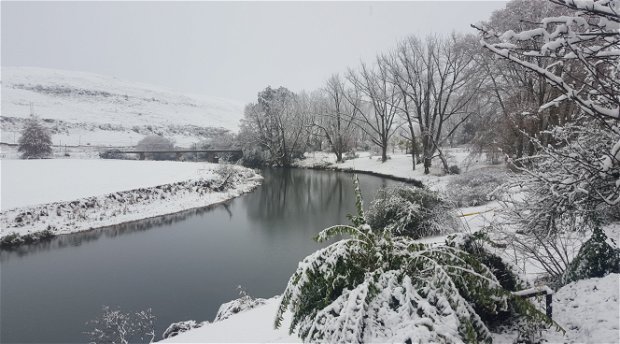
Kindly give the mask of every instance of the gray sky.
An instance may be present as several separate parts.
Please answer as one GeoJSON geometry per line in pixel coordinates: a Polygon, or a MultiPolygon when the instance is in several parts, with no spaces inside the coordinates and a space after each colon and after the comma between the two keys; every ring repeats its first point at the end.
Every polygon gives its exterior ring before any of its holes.
{"type": "Polygon", "coordinates": [[[369,61],[378,53],[391,49],[397,41],[411,34],[448,33],[452,31],[473,32],[469,24],[488,18],[492,11],[504,7],[504,2],[495,1],[419,2],[227,2],[2,2],[1,66],[32,66],[92,72],[164,86],[180,91],[228,98],[246,102],[253,101],[258,91],[269,85],[287,87],[295,91],[320,87],[330,74],[358,65],[360,60],[369,61]]]}

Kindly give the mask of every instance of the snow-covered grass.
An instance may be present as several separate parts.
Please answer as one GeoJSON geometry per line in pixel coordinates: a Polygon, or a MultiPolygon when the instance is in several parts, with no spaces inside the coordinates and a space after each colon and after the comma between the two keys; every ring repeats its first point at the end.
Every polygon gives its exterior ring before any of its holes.
{"type": "MultiPolygon", "coordinates": [[[[305,154],[305,159],[296,162],[295,166],[303,168],[321,168],[348,171],[359,171],[372,173],[386,176],[420,181],[431,188],[437,190],[443,190],[448,182],[455,176],[444,174],[437,158],[428,176],[424,174],[424,169],[422,164],[417,164],[415,170],[412,169],[412,159],[410,154],[405,154],[399,153],[389,154],[389,159],[385,162],[381,162],[379,155],[368,152],[361,152],[357,153],[358,157],[344,161],[343,163],[336,163],[335,155],[327,152],[314,152],[305,154]]],[[[445,148],[444,151],[448,159],[449,165],[456,165],[464,172],[479,169],[488,166],[480,163],[468,159],[469,153],[465,147],[458,147],[456,148],[445,148]]]]}
{"type": "Polygon", "coordinates": [[[238,166],[231,166],[228,171],[221,171],[222,165],[206,163],[155,161],[100,160],[50,160],[1,160],[2,182],[2,210],[0,214],[1,238],[13,233],[21,235],[50,229],[56,234],[73,232],[167,214],[221,202],[251,190],[260,183],[260,177],[252,170],[238,166]]]}

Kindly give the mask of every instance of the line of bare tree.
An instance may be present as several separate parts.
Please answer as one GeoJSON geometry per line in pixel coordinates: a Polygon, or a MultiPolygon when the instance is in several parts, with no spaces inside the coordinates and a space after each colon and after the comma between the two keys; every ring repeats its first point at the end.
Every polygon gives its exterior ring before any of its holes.
{"type": "MultiPolygon", "coordinates": [[[[259,93],[257,102],[247,105],[240,138],[247,155],[269,164],[287,166],[308,151],[330,150],[339,162],[343,162],[348,152],[373,146],[380,152],[382,162],[388,160],[389,147],[402,142],[411,156],[411,169],[421,164],[428,175],[434,161],[438,161],[445,172],[449,172],[449,164],[443,148],[454,143],[469,143],[474,153],[483,154],[494,164],[506,158],[518,162],[520,158],[537,155],[538,149],[537,139],[544,145],[554,143],[549,128],[571,122],[579,110],[572,102],[558,102],[556,106],[540,108],[562,94],[557,88],[551,87],[542,76],[523,66],[500,58],[480,45],[481,33],[434,35],[423,37],[411,36],[403,40],[393,49],[342,73],[332,75],[319,90],[297,94],[285,88],[273,89],[269,87],[259,93]]],[[[483,24],[500,32],[517,32],[536,28],[543,18],[564,16],[571,13],[571,8],[537,0],[511,0],[503,10],[497,11],[483,24]]],[[[578,81],[587,71],[567,60],[560,68],[578,81]]],[[[546,69],[551,60],[540,56],[523,56],[524,61],[546,69]]],[[[527,42],[523,49],[540,50],[545,41],[534,39],[527,42]]]]}

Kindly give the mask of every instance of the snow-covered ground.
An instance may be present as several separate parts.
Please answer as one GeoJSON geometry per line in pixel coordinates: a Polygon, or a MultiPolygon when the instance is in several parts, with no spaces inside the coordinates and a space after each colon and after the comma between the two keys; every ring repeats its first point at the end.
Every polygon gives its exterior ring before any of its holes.
{"type": "MultiPolygon", "coordinates": [[[[620,327],[619,290],[620,274],[611,274],[606,277],[579,281],[567,285],[554,294],[553,302],[554,310],[554,320],[566,330],[566,336],[552,330],[543,331],[543,338],[552,343],[618,343],[620,339],[620,327]]],[[[206,324],[200,327],[162,341],[166,343],[204,343],[221,342],[240,343],[244,342],[267,343],[298,343],[302,341],[295,335],[287,334],[291,319],[291,313],[286,311],[282,325],[279,329],[274,329],[275,317],[281,298],[275,297],[270,299],[263,305],[232,316],[224,320],[206,324]]],[[[494,342],[499,343],[512,343],[516,334],[504,335],[494,335],[494,342]]]]}
{"type": "Polygon", "coordinates": [[[238,166],[223,165],[195,162],[105,160],[91,160],[49,159],[45,160],[4,160],[0,162],[2,175],[0,223],[1,227],[0,238],[11,233],[25,234],[52,228],[56,233],[68,233],[171,213],[221,202],[251,190],[260,183],[260,177],[252,170],[238,166]],[[224,168],[229,170],[218,171],[224,168]]]}
{"type": "MultiPolygon", "coordinates": [[[[324,152],[306,153],[305,159],[297,161],[295,166],[305,168],[323,168],[347,171],[348,170],[363,171],[393,177],[417,180],[434,189],[441,190],[452,176],[446,176],[441,170],[438,159],[434,159],[434,165],[428,175],[424,175],[424,169],[422,164],[417,164],[415,170],[412,169],[412,162],[411,155],[399,153],[389,154],[390,159],[382,163],[379,155],[368,152],[361,152],[357,153],[358,157],[344,161],[343,163],[336,163],[336,159],[335,154],[324,152]]],[[[475,160],[468,159],[469,153],[466,147],[445,148],[443,153],[446,153],[449,165],[457,165],[463,172],[470,170],[486,167],[487,165],[475,160]]]]}
{"type": "Polygon", "coordinates": [[[205,127],[222,128],[236,131],[243,113],[243,104],[232,100],[196,95],[182,94],[166,88],[90,73],[27,67],[2,67],[2,142],[13,143],[18,139],[22,124],[19,119],[27,118],[32,112],[48,122],[44,123],[54,131],[53,144],[77,145],[81,144],[123,146],[134,144],[147,133],[159,133],[176,140],[177,144],[187,146],[198,141],[201,137],[200,131],[205,127]]]}
{"type": "MultiPolygon", "coordinates": [[[[549,342],[594,343],[620,343],[619,320],[619,274],[613,274],[603,278],[580,281],[567,285],[554,294],[554,319],[568,332],[564,335],[553,330],[543,331],[542,337],[549,342]]],[[[280,298],[277,296],[267,300],[265,304],[232,316],[225,320],[207,323],[202,326],[163,341],[169,343],[220,342],[284,342],[293,343],[302,341],[294,334],[287,334],[291,318],[290,312],[285,312],[282,327],[276,330],[273,326],[280,298]]],[[[424,175],[420,164],[415,171],[411,171],[411,156],[402,154],[393,154],[387,162],[381,163],[376,155],[361,152],[358,157],[336,165],[333,154],[321,153],[309,153],[305,159],[297,163],[298,167],[364,171],[395,177],[419,180],[433,189],[441,191],[445,188],[453,177],[442,175],[438,168],[433,168],[431,175],[424,175]]],[[[474,232],[492,223],[501,222],[495,211],[503,206],[498,202],[494,201],[479,206],[458,208],[457,212],[464,226],[465,231],[474,232]]],[[[471,171],[490,167],[479,161],[467,161],[467,151],[463,148],[449,150],[451,164],[457,164],[463,171],[471,171]]],[[[541,271],[532,263],[520,258],[525,267],[524,276],[533,281],[541,271]]],[[[514,332],[506,334],[494,334],[494,341],[500,343],[512,343],[518,333],[514,332]]],[[[617,238],[620,233],[620,223],[604,227],[609,237],[617,238]]],[[[431,244],[443,243],[448,235],[434,237],[424,238],[418,241],[431,244]]],[[[512,258],[508,252],[504,252],[507,259],[512,258]]]]}

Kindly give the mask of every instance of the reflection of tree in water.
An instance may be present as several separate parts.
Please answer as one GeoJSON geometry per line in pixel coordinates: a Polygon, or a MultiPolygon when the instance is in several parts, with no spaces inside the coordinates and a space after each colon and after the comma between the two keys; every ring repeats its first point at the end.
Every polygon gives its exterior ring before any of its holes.
{"type": "Polygon", "coordinates": [[[12,248],[3,248],[0,252],[0,261],[6,261],[11,258],[17,256],[19,257],[40,252],[72,246],[76,246],[105,237],[106,238],[114,238],[126,234],[143,231],[164,226],[168,226],[178,222],[186,220],[190,217],[206,213],[218,206],[224,206],[230,217],[232,217],[232,213],[228,206],[228,202],[219,204],[188,210],[172,214],[139,220],[111,226],[76,233],[57,236],[49,240],[35,243],[22,245],[12,248]]]}
{"type": "MultiPolygon", "coordinates": [[[[355,199],[353,189],[352,174],[332,171],[314,171],[298,169],[266,169],[263,174],[265,179],[262,186],[253,192],[239,199],[241,206],[247,208],[249,219],[269,225],[284,223],[289,227],[323,223],[331,221],[335,224],[346,221],[345,215],[353,211],[355,199]]],[[[181,212],[77,233],[57,236],[48,241],[11,248],[0,249],[0,261],[8,261],[9,259],[65,247],[76,246],[102,238],[112,238],[126,234],[143,231],[184,221],[190,217],[206,213],[218,206],[223,206],[232,219],[232,209],[239,209],[226,203],[181,212]]],[[[359,175],[360,184],[367,206],[379,188],[398,183],[387,179],[371,176],[359,175]]]]}
{"type": "MultiPolygon", "coordinates": [[[[332,171],[311,171],[299,169],[269,169],[264,171],[263,175],[265,179],[263,185],[249,197],[244,198],[244,202],[247,207],[250,220],[272,223],[282,220],[295,219],[298,223],[311,222],[319,217],[330,214],[335,217],[342,218],[353,209],[355,198],[353,190],[352,174],[332,171]]],[[[396,183],[383,178],[360,175],[359,178],[363,193],[367,203],[372,200],[378,188],[396,183]]]]}

